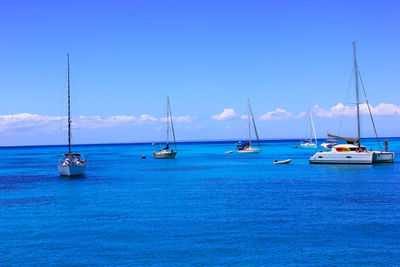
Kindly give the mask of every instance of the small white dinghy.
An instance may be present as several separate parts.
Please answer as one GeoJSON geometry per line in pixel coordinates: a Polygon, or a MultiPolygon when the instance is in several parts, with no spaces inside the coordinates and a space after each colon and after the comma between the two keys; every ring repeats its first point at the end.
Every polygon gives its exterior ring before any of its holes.
{"type": "Polygon", "coordinates": [[[288,159],[281,161],[276,160],[272,163],[275,164],[288,164],[293,160],[289,159],[288,159]]]}
{"type": "Polygon", "coordinates": [[[227,151],[223,153],[227,154],[232,154],[234,152],[232,151],[227,151]]]}

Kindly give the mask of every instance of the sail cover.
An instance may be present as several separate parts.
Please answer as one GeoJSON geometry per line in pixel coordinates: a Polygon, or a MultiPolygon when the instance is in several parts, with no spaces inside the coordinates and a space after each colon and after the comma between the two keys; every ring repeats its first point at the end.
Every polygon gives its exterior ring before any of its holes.
{"type": "Polygon", "coordinates": [[[358,143],[359,142],[358,138],[354,138],[344,137],[339,136],[328,133],[327,135],[330,137],[337,138],[335,139],[343,140],[350,144],[358,143]]]}

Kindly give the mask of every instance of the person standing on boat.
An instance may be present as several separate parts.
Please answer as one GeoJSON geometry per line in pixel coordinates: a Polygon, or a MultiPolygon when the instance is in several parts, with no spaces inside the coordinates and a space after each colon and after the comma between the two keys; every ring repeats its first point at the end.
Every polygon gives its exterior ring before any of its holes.
{"type": "Polygon", "coordinates": [[[385,152],[389,151],[388,150],[388,143],[387,138],[384,142],[385,148],[385,152]]]}

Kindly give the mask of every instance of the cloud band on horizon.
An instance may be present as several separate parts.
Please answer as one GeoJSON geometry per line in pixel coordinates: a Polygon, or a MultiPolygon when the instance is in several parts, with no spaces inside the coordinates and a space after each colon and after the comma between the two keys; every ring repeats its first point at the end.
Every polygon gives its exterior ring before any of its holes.
{"type": "MultiPolygon", "coordinates": [[[[18,113],[20,114],[0,115],[0,133],[12,131],[22,131],[45,132],[53,131],[63,129],[66,124],[66,116],[50,116],[26,113],[18,113]]],[[[147,114],[142,114],[138,117],[127,115],[121,115],[105,117],[95,116],[80,116],[73,119],[74,126],[79,125],[80,128],[91,129],[116,127],[125,125],[150,125],[159,122],[166,122],[165,117],[159,119],[147,114]]],[[[326,118],[332,118],[340,116],[356,116],[356,107],[344,105],[343,103],[339,103],[327,109],[314,105],[312,109],[313,114],[317,117],[326,118]]],[[[296,114],[281,108],[276,108],[275,110],[266,112],[258,117],[259,120],[274,120],[297,119],[302,118],[307,114],[303,112],[296,114]]],[[[400,106],[393,104],[385,103],[381,103],[376,106],[370,105],[371,112],[375,116],[400,116],[400,106]]],[[[247,115],[242,115],[238,114],[231,108],[225,108],[223,112],[219,114],[213,115],[209,118],[216,121],[222,121],[238,119],[247,119],[247,115]]],[[[173,116],[174,122],[181,123],[191,123],[197,121],[198,116],[173,116]]],[[[369,115],[367,104],[361,104],[360,109],[361,115],[369,115]]]]}

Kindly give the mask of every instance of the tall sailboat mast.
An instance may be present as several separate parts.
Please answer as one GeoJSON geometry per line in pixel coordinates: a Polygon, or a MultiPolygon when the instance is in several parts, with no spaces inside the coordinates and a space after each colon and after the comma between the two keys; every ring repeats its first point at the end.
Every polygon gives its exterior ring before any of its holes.
{"type": "Polygon", "coordinates": [[[169,100],[169,97],[167,97],[168,103],[167,103],[170,119],[171,126],[173,138],[174,139],[174,143],[175,151],[177,151],[176,142],[174,127],[172,113],[169,100]]]}
{"type": "Polygon", "coordinates": [[[353,47],[354,65],[355,81],[356,97],[356,101],[357,119],[357,127],[358,141],[358,145],[359,149],[361,147],[360,140],[360,120],[359,104],[359,99],[358,80],[358,70],[356,58],[356,45],[354,41],[353,43],[353,47]]]}
{"type": "Polygon", "coordinates": [[[250,123],[251,125],[250,120],[250,102],[248,97],[248,121],[249,137],[249,147],[251,147],[251,132],[250,123]]]}
{"type": "Polygon", "coordinates": [[[71,124],[70,107],[70,68],[69,53],[67,53],[68,61],[68,141],[69,155],[71,155],[71,124]]]}
{"type": "MultiPolygon", "coordinates": [[[[317,139],[315,129],[313,120],[312,115],[311,108],[309,105],[309,111],[311,124],[313,135],[314,133],[314,138],[316,145],[317,143],[317,139]]],[[[312,142],[312,139],[311,140],[312,142]]]]}
{"type": "Polygon", "coordinates": [[[166,139],[167,146],[169,143],[169,118],[170,120],[169,116],[170,118],[169,109],[169,96],[167,96],[167,121],[166,119],[167,123],[167,141],[166,139]]]}

